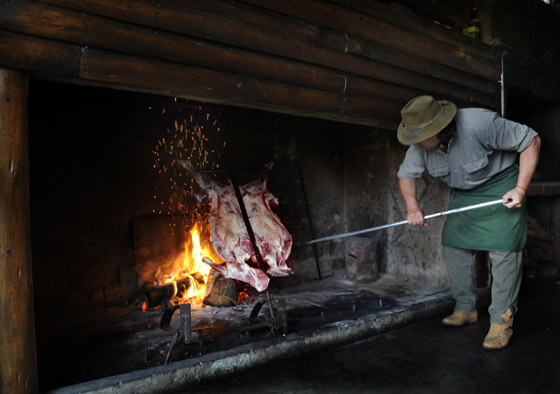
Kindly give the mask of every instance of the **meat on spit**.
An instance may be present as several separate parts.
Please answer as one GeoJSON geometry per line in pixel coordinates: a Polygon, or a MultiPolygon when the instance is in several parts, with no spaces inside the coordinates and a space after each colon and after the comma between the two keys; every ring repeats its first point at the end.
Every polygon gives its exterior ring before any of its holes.
{"type": "Polygon", "coordinates": [[[207,257],[203,260],[224,277],[242,281],[251,285],[257,290],[261,292],[267,289],[270,280],[268,275],[275,277],[287,276],[293,273],[286,263],[292,249],[292,238],[276,214],[272,212],[271,206],[277,206],[278,199],[267,190],[265,177],[239,187],[262,259],[268,267],[259,267],[234,189],[209,179],[196,170],[186,161],[179,162],[189,173],[201,187],[201,192],[195,195],[197,203],[210,203],[209,221],[211,232],[211,242],[216,253],[226,264],[217,264],[207,257]]]}

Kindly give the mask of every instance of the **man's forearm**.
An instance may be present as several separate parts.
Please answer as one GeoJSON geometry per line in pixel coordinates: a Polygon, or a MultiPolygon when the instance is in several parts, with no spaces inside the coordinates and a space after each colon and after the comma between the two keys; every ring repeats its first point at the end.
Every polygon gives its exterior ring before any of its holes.
{"type": "Polygon", "coordinates": [[[526,191],[532,178],[538,164],[540,148],[541,144],[540,137],[536,136],[531,143],[520,155],[520,161],[519,165],[520,167],[517,185],[524,189],[526,191]]]}
{"type": "Polygon", "coordinates": [[[414,181],[404,178],[399,178],[399,187],[407,208],[407,218],[409,225],[417,225],[426,226],[427,224],[424,218],[423,211],[420,209],[416,195],[416,184],[414,181]]]}
{"type": "Polygon", "coordinates": [[[405,202],[408,212],[412,211],[419,208],[419,207],[416,195],[416,183],[413,181],[406,178],[399,178],[399,186],[401,194],[405,202]]]}

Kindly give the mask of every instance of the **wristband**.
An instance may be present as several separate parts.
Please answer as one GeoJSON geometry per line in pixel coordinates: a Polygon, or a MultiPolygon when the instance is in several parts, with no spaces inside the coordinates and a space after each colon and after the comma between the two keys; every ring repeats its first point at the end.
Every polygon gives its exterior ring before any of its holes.
{"type": "Polygon", "coordinates": [[[519,188],[525,192],[527,192],[527,189],[518,185],[515,187],[519,188]]]}

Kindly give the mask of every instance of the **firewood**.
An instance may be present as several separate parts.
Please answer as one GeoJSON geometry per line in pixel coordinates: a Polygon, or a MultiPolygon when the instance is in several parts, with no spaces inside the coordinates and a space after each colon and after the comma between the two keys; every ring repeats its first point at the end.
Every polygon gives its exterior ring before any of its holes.
{"type": "Polygon", "coordinates": [[[239,292],[236,281],[233,279],[225,278],[214,272],[210,276],[207,283],[207,287],[206,296],[203,301],[205,305],[216,306],[232,306],[237,305],[239,292]]]}
{"type": "MultiPolygon", "coordinates": [[[[170,300],[174,296],[175,290],[173,283],[169,283],[162,286],[158,286],[149,288],[145,291],[144,295],[144,299],[149,309],[152,309],[170,300]]],[[[176,281],[176,285],[179,293],[180,293],[184,290],[189,288],[190,284],[190,278],[184,278],[176,281]]]]}

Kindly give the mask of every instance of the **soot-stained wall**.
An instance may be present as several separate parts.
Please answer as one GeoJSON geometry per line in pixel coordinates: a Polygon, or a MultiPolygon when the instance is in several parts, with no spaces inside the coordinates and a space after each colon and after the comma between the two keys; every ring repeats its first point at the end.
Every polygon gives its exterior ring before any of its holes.
{"type": "MultiPolygon", "coordinates": [[[[398,187],[397,171],[406,151],[406,147],[398,143],[395,131],[373,129],[369,128],[345,137],[345,202],[347,231],[364,229],[406,220],[406,209],[398,187]]],[[[430,286],[445,288],[448,284],[441,248],[441,233],[444,223],[444,219],[436,219],[429,222],[426,228],[411,227],[404,225],[366,234],[364,235],[377,239],[379,258],[379,271],[400,278],[414,280],[430,286]]],[[[426,174],[419,179],[417,184],[419,203],[426,214],[446,210],[448,201],[448,186],[426,174]]]]}
{"type": "MultiPolygon", "coordinates": [[[[355,126],[328,121],[284,115],[127,92],[36,81],[32,81],[30,88],[30,156],[32,241],[34,292],[38,308],[95,306],[125,303],[140,283],[133,225],[135,218],[174,215],[178,206],[171,179],[175,172],[164,167],[171,164],[170,145],[179,150],[178,139],[182,139],[184,153],[198,166],[203,160],[205,168],[218,165],[220,169],[261,169],[267,162],[274,161],[275,165],[269,174],[269,189],[281,201],[276,211],[297,242],[310,239],[310,225],[303,195],[302,179],[306,189],[312,225],[316,236],[330,235],[344,230],[344,134],[352,132],[355,126]],[[191,130],[181,135],[181,127],[191,130]]],[[[315,279],[318,275],[311,247],[294,247],[289,262],[296,274],[291,280],[315,279]]],[[[323,275],[344,259],[344,246],[329,243],[318,246],[323,275]]],[[[184,174],[178,181],[178,189],[190,187],[192,181],[184,174]]],[[[257,175],[241,171],[238,178],[241,184],[257,175]]]]}

